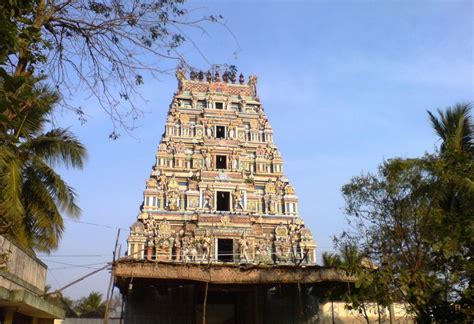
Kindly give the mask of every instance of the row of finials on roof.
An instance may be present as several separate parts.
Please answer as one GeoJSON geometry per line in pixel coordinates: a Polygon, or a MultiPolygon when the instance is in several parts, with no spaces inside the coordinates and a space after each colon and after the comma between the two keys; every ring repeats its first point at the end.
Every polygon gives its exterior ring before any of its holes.
{"type": "MultiPolygon", "coordinates": [[[[237,82],[237,74],[235,70],[227,70],[222,73],[222,78],[219,71],[217,71],[213,74],[209,71],[205,72],[192,70],[189,74],[189,79],[193,81],[202,81],[206,80],[208,82],[223,82],[228,83],[230,82],[234,84],[237,82]]],[[[240,73],[238,80],[240,84],[245,84],[245,79],[242,73],[240,73]]],[[[185,74],[184,70],[178,70],[177,75],[181,77],[185,78],[185,74]]]]}

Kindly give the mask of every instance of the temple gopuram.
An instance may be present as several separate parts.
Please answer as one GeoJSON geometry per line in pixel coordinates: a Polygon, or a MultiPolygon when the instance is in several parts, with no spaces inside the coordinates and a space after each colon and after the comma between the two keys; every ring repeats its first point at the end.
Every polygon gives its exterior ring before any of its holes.
{"type": "Polygon", "coordinates": [[[274,140],[272,128],[257,94],[257,78],[251,75],[246,81],[243,75],[227,71],[191,72],[188,76],[181,68],[177,72],[178,88],[169,108],[164,131],[156,153],[156,158],[146,185],[140,212],[130,231],[127,256],[114,264],[113,271],[115,282],[125,299],[125,323],[288,323],[313,318],[317,312],[316,298],[310,292],[314,286],[333,281],[344,281],[336,271],[316,266],[316,244],[298,211],[298,200],[295,189],[284,173],[283,160],[274,140]]]}
{"type": "Polygon", "coordinates": [[[136,259],[183,262],[227,262],[276,264],[315,263],[316,246],[311,233],[298,213],[298,200],[293,187],[283,172],[283,161],[280,153],[273,141],[273,131],[257,95],[256,77],[250,75],[248,83],[244,83],[244,78],[241,74],[238,82],[228,80],[226,73],[222,80],[218,71],[215,75],[193,74],[188,81],[182,71],[178,71],[179,88],[170,106],[164,132],[156,154],[156,160],[146,184],[143,203],[136,223],[132,225],[128,243],[128,255],[136,259]]]}

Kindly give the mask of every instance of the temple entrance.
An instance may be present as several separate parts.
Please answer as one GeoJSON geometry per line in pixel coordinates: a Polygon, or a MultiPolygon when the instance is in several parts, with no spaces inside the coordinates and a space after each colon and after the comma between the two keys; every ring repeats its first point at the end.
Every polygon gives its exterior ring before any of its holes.
{"type": "MultiPolygon", "coordinates": [[[[231,324],[244,323],[242,322],[238,322],[236,318],[236,310],[238,295],[232,292],[210,290],[208,294],[206,308],[206,324],[231,324]]],[[[202,319],[203,307],[203,291],[198,291],[196,297],[198,304],[196,306],[196,311],[195,324],[203,323],[202,319]]]]}
{"type": "Polygon", "coordinates": [[[223,262],[233,262],[234,258],[233,257],[233,239],[218,239],[217,248],[218,252],[217,260],[223,262]]]}
{"type": "Polygon", "coordinates": [[[230,194],[229,192],[225,192],[217,191],[216,199],[217,201],[217,210],[220,211],[230,211],[230,194]]]}

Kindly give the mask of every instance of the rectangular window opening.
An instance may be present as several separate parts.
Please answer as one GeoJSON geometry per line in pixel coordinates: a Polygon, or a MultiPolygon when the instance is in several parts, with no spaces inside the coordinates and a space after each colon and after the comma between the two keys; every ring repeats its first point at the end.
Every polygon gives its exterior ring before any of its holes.
{"type": "Polygon", "coordinates": [[[223,155],[216,155],[216,169],[227,169],[227,156],[223,155]]]}
{"type": "Polygon", "coordinates": [[[226,130],[225,126],[216,126],[216,138],[223,138],[227,137],[225,136],[226,134],[226,130]]]}
{"type": "Polygon", "coordinates": [[[233,262],[233,240],[231,239],[218,239],[218,245],[217,243],[218,249],[218,261],[225,262],[233,262]]]}
{"type": "Polygon", "coordinates": [[[216,199],[217,201],[217,210],[220,211],[230,211],[230,194],[229,192],[225,192],[217,191],[216,199]]]}
{"type": "Polygon", "coordinates": [[[223,103],[221,102],[216,102],[215,105],[215,109],[223,109],[223,103]]]}

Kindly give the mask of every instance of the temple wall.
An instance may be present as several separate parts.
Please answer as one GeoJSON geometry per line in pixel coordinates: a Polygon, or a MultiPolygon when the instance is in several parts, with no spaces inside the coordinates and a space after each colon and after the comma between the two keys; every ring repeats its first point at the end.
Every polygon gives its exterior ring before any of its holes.
{"type": "MultiPolygon", "coordinates": [[[[356,310],[347,310],[347,304],[343,302],[328,302],[320,305],[319,318],[319,323],[324,324],[332,324],[334,323],[339,324],[362,324],[367,322],[363,315],[356,310]]],[[[372,323],[379,323],[379,316],[380,318],[380,323],[407,324],[415,323],[413,317],[408,315],[405,305],[401,304],[392,304],[391,308],[392,318],[392,323],[390,320],[390,313],[388,309],[377,308],[377,304],[373,303],[366,304],[366,309],[369,320],[372,323]]]]}
{"type": "MultiPolygon", "coordinates": [[[[121,291],[125,298],[124,324],[173,323],[203,323],[204,300],[206,300],[206,324],[230,323],[239,324],[249,323],[260,324],[319,323],[323,324],[342,323],[354,324],[367,323],[364,317],[356,310],[349,311],[345,302],[328,302],[320,303],[319,299],[309,285],[288,284],[274,285],[215,285],[209,284],[206,292],[206,284],[202,283],[182,281],[178,282],[152,281],[137,278],[128,291],[121,291]]],[[[389,309],[378,309],[376,304],[367,304],[367,312],[370,323],[410,324],[414,323],[413,317],[408,316],[406,307],[401,304],[393,304],[391,308],[391,322],[389,309]]]]}
{"type": "MultiPolygon", "coordinates": [[[[209,288],[206,303],[206,324],[229,323],[241,324],[252,323],[286,323],[302,323],[302,317],[311,317],[317,314],[317,304],[313,297],[310,301],[307,296],[303,299],[307,302],[306,313],[302,315],[298,313],[300,309],[297,298],[298,292],[296,286],[284,288],[284,292],[275,290],[269,291],[266,287],[254,286],[246,286],[245,288],[233,286],[229,289],[216,288],[218,289],[209,288]]],[[[126,300],[124,323],[128,324],[169,323],[202,323],[205,294],[205,286],[201,284],[191,284],[187,285],[176,285],[168,288],[156,286],[141,287],[129,293],[126,300]]]]}

